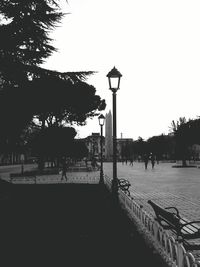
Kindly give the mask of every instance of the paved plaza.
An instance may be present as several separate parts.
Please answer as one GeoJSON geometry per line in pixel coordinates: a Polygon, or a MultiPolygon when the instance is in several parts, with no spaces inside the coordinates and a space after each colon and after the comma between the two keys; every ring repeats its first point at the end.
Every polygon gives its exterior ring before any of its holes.
{"type": "MultiPolygon", "coordinates": [[[[146,171],[144,167],[144,163],[134,162],[132,166],[120,163],[118,163],[118,178],[124,178],[129,180],[131,184],[130,191],[132,197],[144,207],[149,213],[154,214],[152,208],[147,202],[149,200],[155,200],[159,204],[165,207],[170,206],[175,206],[180,210],[180,214],[190,220],[200,220],[200,168],[171,168],[175,163],[162,163],[156,164],[153,170],[150,163],[146,171]]],[[[104,172],[107,176],[112,178],[112,164],[108,163],[104,163],[104,172]]]]}
{"type": "MultiPolygon", "coordinates": [[[[133,166],[127,164],[118,163],[118,178],[124,178],[130,181],[131,185],[130,190],[131,196],[138,204],[142,206],[144,210],[154,218],[155,214],[152,208],[148,203],[148,200],[151,200],[163,207],[175,207],[179,210],[181,217],[185,218],[189,221],[200,221],[200,168],[173,168],[174,163],[162,163],[156,164],[154,169],[152,169],[150,163],[146,171],[143,163],[134,162],[133,166]]],[[[112,178],[112,164],[108,163],[104,163],[104,172],[107,177],[112,178]]],[[[200,250],[191,251],[196,258],[200,259],[200,250]]],[[[200,242],[196,240],[195,242],[200,242]]]]}
{"type": "MultiPolygon", "coordinates": [[[[118,163],[118,178],[124,178],[130,181],[131,185],[130,189],[131,197],[138,203],[150,214],[154,217],[154,213],[152,207],[147,202],[148,200],[152,200],[163,207],[174,206],[178,208],[181,216],[186,218],[191,221],[200,219],[200,168],[173,168],[174,163],[162,163],[156,164],[154,169],[152,169],[150,164],[146,171],[143,163],[134,162],[133,165],[118,163]]],[[[47,175],[37,176],[35,181],[33,178],[17,178],[13,180],[13,183],[46,184],[61,184],[65,185],[76,184],[97,184],[99,181],[99,171],[89,172],[67,172],[67,181],[61,181],[61,175],[47,175]]],[[[20,166],[8,167],[0,167],[0,177],[5,180],[9,181],[9,172],[20,170],[20,166]]],[[[104,163],[104,174],[106,178],[112,180],[113,171],[112,168],[112,163],[104,163]]],[[[195,251],[195,257],[200,257],[199,251],[195,251]]],[[[73,192],[79,198],[76,191],[73,192]]]]}
{"type": "MultiPolygon", "coordinates": [[[[124,178],[129,180],[131,184],[130,191],[132,197],[144,207],[147,211],[153,215],[153,211],[151,207],[147,202],[150,199],[165,207],[168,206],[176,206],[180,211],[181,215],[191,220],[200,220],[200,168],[171,168],[175,163],[162,163],[156,164],[154,169],[152,169],[150,163],[147,170],[145,170],[143,162],[139,163],[134,161],[133,165],[118,163],[117,170],[118,178],[124,178]]],[[[68,178],[67,183],[98,183],[99,179],[99,171],[91,172],[67,172],[67,176],[68,178]]],[[[66,183],[66,180],[61,181],[61,175],[43,175],[37,177],[36,182],[38,183],[66,183]]],[[[20,171],[20,165],[16,166],[8,166],[0,167],[0,177],[6,180],[9,180],[9,173],[15,171],[20,171]]],[[[108,163],[104,162],[104,174],[112,180],[112,163],[108,163]]],[[[16,178],[15,183],[36,183],[33,178],[16,178]]],[[[25,169],[31,168],[31,165],[25,165],[25,169]]]]}

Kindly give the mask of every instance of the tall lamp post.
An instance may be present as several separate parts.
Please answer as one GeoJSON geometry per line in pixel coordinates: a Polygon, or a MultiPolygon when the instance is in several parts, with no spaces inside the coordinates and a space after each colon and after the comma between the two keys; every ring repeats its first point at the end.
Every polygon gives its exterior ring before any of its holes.
{"type": "Polygon", "coordinates": [[[107,75],[109,83],[109,88],[112,92],[113,94],[113,174],[112,187],[112,191],[115,196],[117,196],[118,191],[117,174],[117,143],[116,141],[117,137],[116,128],[117,130],[116,121],[116,94],[120,87],[120,80],[122,76],[122,74],[114,67],[107,75]]]}
{"type": "Polygon", "coordinates": [[[104,184],[103,171],[103,127],[105,119],[104,115],[101,114],[98,118],[99,119],[99,123],[101,131],[100,141],[101,153],[101,162],[100,173],[100,177],[99,184],[104,184]]]}

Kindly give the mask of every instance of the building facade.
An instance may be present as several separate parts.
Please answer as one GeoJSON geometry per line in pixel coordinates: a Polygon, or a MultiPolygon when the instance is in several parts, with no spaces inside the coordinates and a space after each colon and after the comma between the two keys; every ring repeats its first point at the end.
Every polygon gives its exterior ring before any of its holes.
{"type": "Polygon", "coordinates": [[[133,141],[133,139],[131,138],[119,138],[121,139],[117,139],[117,154],[118,160],[131,159],[131,157],[133,157],[132,151],[131,148],[133,141]]]}
{"type": "MultiPolygon", "coordinates": [[[[95,157],[95,158],[100,160],[101,158],[101,135],[98,133],[91,133],[93,134],[85,138],[85,140],[84,140],[88,150],[88,159],[90,160],[95,157]]],[[[105,158],[105,138],[103,135],[103,143],[102,141],[103,149],[103,158],[105,158]]]]}

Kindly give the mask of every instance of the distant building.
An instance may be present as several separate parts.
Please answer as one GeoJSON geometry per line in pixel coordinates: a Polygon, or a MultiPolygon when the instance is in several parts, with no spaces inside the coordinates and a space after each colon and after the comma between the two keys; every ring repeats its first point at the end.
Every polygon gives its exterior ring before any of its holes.
{"type": "Polygon", "coordinates": [[[124,158],[129,158],[133,156],[132,153],[131,146],[133,142],[133,139],[131,138],[119,138],[121,139],[117,139],[117,154],[118,160],[122,160],[124,158]]]}
{"type": "MultiPolygon", "coordinates": [[[[89,136],[84,139],[86,145],[88,150],[88,159],[90,160],[94,157],[100,160],[101,156],[101,137],[99,133],[91,133],[93,134],[89,136]]],[[[105,139],[103,135],[103,159],[105,156],[105,139]]]]}
{"type": "MultiPolygon", "coordinates": [[[[109,113],[106,114],[105,125],[105,159],[108,161],[112,161],[113,159],[113,146],[112,127],[112,115],[110,110],[109,113]]],[[[121,138],[117,139],[117,156],[118,160],[120,160],[125,156],[122,154],[126,153],[126,155],[131,153],[130,149],[133,142],[133,139],[131,138],[122,138],[122,134],[121,133],[121,138]]]]}
{"type": "Polygon", "coordinates": [[[112,115],[110,110],[109,113],[106,114],[105,119],[105,159],[109,161],[112,160],[113,154],[113,148],[112,131],[112,115]]]}
{"type": "Polygon", "coordinates": [[[198,144],[193,144],[190,148],[191,159],[196,160],[196,161],[200,160],[200,145],[198,144]]]}

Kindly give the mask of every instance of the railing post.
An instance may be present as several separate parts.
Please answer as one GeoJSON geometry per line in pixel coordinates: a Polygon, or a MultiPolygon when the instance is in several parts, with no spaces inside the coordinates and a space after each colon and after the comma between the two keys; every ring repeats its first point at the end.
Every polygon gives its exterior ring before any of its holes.
{"type": "Polygon", "coordinates": [[[177,242],[177,266],[179,267],[183,267],[183,263],[184,255],[183,246],[182,248],[181,243],[179,239],[177,242]]]}

